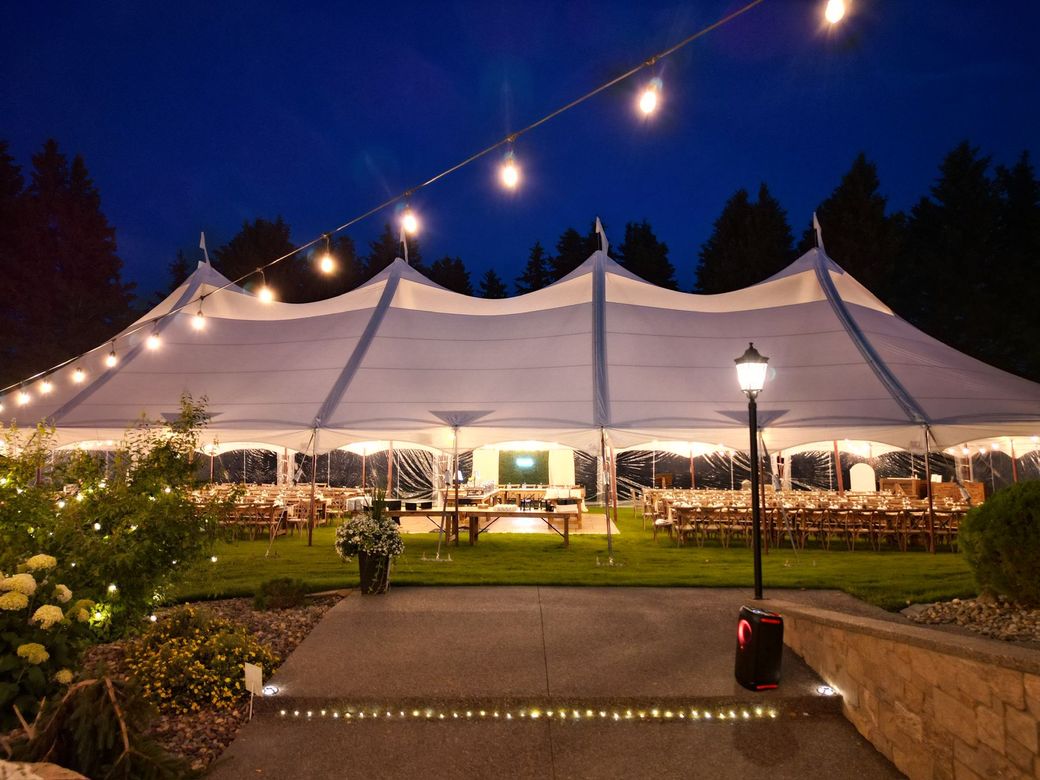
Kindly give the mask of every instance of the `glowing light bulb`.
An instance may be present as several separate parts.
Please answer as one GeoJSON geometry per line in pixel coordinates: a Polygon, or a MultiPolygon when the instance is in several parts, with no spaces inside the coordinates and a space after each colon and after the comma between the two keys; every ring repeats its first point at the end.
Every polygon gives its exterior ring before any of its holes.
{"type": "Polygon", "coordinates": [[[845,17],[847,10],[846,4],[844,0],[828,0],[825,8],[824,15],[827,22],[833,25],[839,23],[845,17]]]}
{"type": "Polygon", "coordinates": [[[23,390],[18,393],[17,397],[17,401],[18,405],[23,406],[28,404],[31,399],[30,394],[23,390]]]}
{"type": "Polygon", "coordinates": [[[402,227],[406,233],[414,235],[418,233],[420,227],[418,218],[410,208],[408,208],[402,213],[401,220],[402,227]]]}
{"type": "Polygon", "coordinates": [[[325,274],[330,274],[334,272],[336,268],[336,264],[332,255],[327,252],[319,258],[318,267],[321,272],[325,274]]]}
{"type": "Polygon", "coordinates": [[[192,319],[192,327],[197,331],[201,331],[205,329],[206,323],[204,312],[200,308],[192,319]]]}
{"type": "Polygon", "coordinates": [[[109,585],[107,589],[109,593],[115,593],[118,589],[117,585],[113,583],[109,585]]]}
{"type": "Polygon", "coordinates": [[[1033,444],[1037,444],[1040,440],[1040,436],[1034,435],[1032,436],[1031,437],[1031,441],[1033,444]]]}
{"type": "Polygon", "coordinates": [[[53,383],[48,380],[43,380],[40,385],[40,392],[45,395],[50,393],[53,389],[53,383]]]}
{"type": "Polygon", "coordinates": [[[991,449],[995,451],[1000,449],[999,444],[1000,443],[994,442],[991,445],[991,449]]]}
{"type": "Polygon", "coordinates": [[[78,384],[82,383],[85,380],[86,376],[85,372],[82,367],[78,367],[73,370],[72,379],[73,383],[78,384]]]}
{"type": "Polygon", "coordinates": [[[270,303],[274,301],[274,293],[265,283],[257,292],[258,299],[263,303],[270,303]]]}
{"type": "Polygon", "coordinates": [[[660,92],[663,85],[659,78],[653,78],[640,95],[638,105],[641,112],[646,116],[652,114],[658,107],[660,99],[660,92]]]}
{"type": "Polygon", "coordinates": [[[118,358],[116,352],[112,349],[105,359],[105,363],[107,367],[112,367],[116,366],[118,362],[118,358]]]}
{"type": "Polygon", "coordinates": [[[148,336],[146,340],[146,347],[150,350],[156,350],[160,347],[161,343],[161,339],[157,333],[154,332],[148,336]]]}
{"type": "Polygon", "coordinates": [[[516,189],[520,180],[520,169],[515,160],[514,154],[510,151],[505,157],[499,171],[499,175],[502,185],[508,189],[516,189]]]}
{"type": "Polygon", "coordinates": [[[967,456],[971,454],[970,448],[966,447],[966,446],[962,448],[962,455],[967,456]]]}

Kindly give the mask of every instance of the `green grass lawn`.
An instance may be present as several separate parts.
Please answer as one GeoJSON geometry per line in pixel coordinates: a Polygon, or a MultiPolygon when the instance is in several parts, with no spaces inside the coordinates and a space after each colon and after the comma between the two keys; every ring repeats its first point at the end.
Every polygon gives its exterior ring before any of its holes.
{"type": "MultiPolygon", "coordinates": [[[[395,585],[514,585],[751,587],[752,559],[750,548],[688,545],[680,548],[664,534],[654,541],[634,509],[622,507],[620,517],[621,534],[614,537],[615,567],[607,566],[606,536],[572,536],[569,549],[563,548],[561,537],[538,534],[486,534],[475,547],[467,545],[465,533],[459,547],[442,548],[442,557],[450,552],[452,562],[424,560],[436,554],[437,534],[405,535],[405,550],[391,574],[395,585]]],[[[794,553],[789,547],[771,550],[762,560],[765,588],[837,588],[887,609],[897,609],[909,603],[975,595],[973,576],[959,553],[913,553],[808,549],[794,553]]],[[[315,528],[313,547],[307,547],[306,536],[282,537],[274,541],[272,557],[266,557],[267,541],[239,541],[216,546],[217,563],[207,562],[193,570],[177,594],[183,600],[253,594],[264,579],[288,576],[303,579],[312,591],[357,586],[357,564],[341,562],[333,549],[334,527],[315,528]]]]}

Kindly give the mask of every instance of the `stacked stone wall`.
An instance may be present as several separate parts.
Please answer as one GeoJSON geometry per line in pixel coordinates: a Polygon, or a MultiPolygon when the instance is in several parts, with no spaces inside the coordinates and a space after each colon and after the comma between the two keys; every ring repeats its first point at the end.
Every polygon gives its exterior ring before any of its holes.
{"type": "Polygon", "coordinates": [[[785,615],[785,642],[843,697],[844,714],[868,740],[910,778],[934,779],[1003,778],[1040,778],[1040,651],[882,620],[852,616],[790,604],[770,606],[785,615]]]}

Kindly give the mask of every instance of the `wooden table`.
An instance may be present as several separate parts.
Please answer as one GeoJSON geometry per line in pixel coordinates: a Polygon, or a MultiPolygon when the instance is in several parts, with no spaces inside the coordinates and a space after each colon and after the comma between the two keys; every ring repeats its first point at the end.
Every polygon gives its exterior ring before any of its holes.
{"type": "Polygon", "coordinates": [[[565,547],[569,546],[569,532],[572,519],[580,526],[582,514],[579,505],[564,505],[552,510],[525,510],[497,507],[479,507],[459,506],[457,513],[454,508],[438,509],[388,510],[389,515],[396,520],[402,517],[425,517],[440,528],[442,518],[445,523],[448,540],[454,539],[456,546],[459,542],[459,523],[461,518],[465,518],[468,524],[469,544],[475,545],[480,535],[488,530],[500,518],[536,518],[542,520],[554,532],[560,535],[563,539],[565,547]],[[563,518],[563,531],[556,527],[552,521],[563,518]],[[481,519],[487,521],[481,526],[481,519]]]}

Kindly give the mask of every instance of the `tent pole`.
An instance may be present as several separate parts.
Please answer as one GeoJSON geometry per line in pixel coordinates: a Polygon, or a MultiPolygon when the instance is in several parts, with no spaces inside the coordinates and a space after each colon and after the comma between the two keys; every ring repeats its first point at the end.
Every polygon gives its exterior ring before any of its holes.
{"type": "Polygon", "coordinates": [[[388,461],[387,484],[386,493],[387,497],[392,497],[393,477],[393,441],[390,439],[388,450],[388,461]]]}
{"type": "Polygon", "coordinates": [[[926,485],[928,502],[929,552],[936,553],[935,536],[935,527],[934,504],[931,476],[929,451],[930,449],[928,439],[929,432],[926,426],[925,431],[924,461],[926,485]]]}
{"type": "Polygon", "coordinates": [[[459,546],[459,526],[460,522],[459,507],[458,461],[458,427],[454,426],[453,464],[451,476],[452,483],[454,487],[454,511],[452,532],[454,536],[454,542],[455,546],[459,546]]]}
{"type": "Polygon", "coordinates": [[[308,526],[308,546],[313,546],[313,529],[315,524],[316,512],[315,498],[316,490],[316,457],[317,435],[317,429],[315,429],[312,438],[311,456],[312,460],[310,495],[310,506],[308,526]]]}
{"type": "Polygon", "coordinates": [[[694,453],[693,444],[692,441],[690,445],[689,462],[689,471],[691,479],[691,490],[696,489],[695,480],[695,476],[694,453]]]}
{"type": "Polygon", "coordinates": [[[613,521],[616,526],[618,522],[618,499],[617,476],[616,453],[611,443],[609,452],[611,464],[611,491],[613,511],[613,521]]]}
{"type": "Polygon", "coordinates": [[[366,487],[366,465],[367,459],[364,449],[362,452],[362,464],[361,485],[363,491],[366,487]]]}
{"type": "Polygon", "coordinates": [[[609,489],[606,483],[608,479],[606,442],[605,429],[601,427],[601,467],[602,475],[601,490],[602,500],[604,505],[607,534],[608,558],[612,560],[612,533],[610,517],[609,494],[609,489]]]}
{"type": "Polygon", "coordinates": [[[834,467],[838,491],[839,495],[844,495],[844,487],[842,469],[839,451],[837,441],[833,439],[834,467]]]}
{"type": "Polygon", "coordinates": [[[1015,451],[1013,438],[1010,438],[1010,455],[1011,459],[1012,471],[1013,482],[1016,483],[1018,482],[1017,468],[1015,451]]]}

